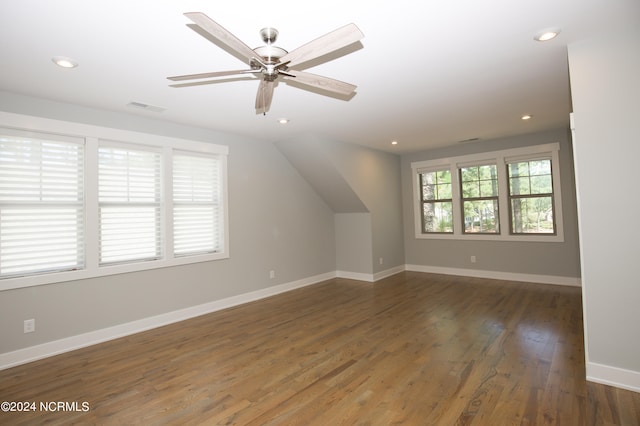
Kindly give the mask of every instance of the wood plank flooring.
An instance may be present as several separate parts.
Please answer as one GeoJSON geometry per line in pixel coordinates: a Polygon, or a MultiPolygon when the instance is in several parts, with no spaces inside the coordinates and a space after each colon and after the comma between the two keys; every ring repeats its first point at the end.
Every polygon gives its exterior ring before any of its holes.
{"type": "Polygon", "coordinates": [[[374,284],[342,279],[336,279],[262,300],[6,370],[0,372],[0,401],[36,402],[37,411],[0,413],[0,424],[114,424],[359,425],[640,425],[640,394],[586,382],[583,346],[582,312],[580,289],[576,288],[404,272],[374,284]],[[54,405],[52,411],[41,410],[40,402],[77,402],[64,410],[54,405]]]}

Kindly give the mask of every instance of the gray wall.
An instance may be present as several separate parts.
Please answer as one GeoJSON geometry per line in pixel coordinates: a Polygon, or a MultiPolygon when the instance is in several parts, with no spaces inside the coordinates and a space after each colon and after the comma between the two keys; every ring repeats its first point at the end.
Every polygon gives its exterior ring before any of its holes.
{"type": "Polygon", "coordinates": [[[326,141],[324,145],[328,156],[332,159],[336,167],[365,205],[371,214],[372,243],[372,273],[376,273],[405,264],[402,213],[402,198],[399,189],[401,184],[400,169],[400,158],[396,155],[365,148],[357,145],[342,143],[334,141],[326,141]],[[383,258],[383,265],[378,261],[383,258]]]}
{"type": "Polygon", "coordinates": [[[7,352],[176,310],[336,271],[334,213],[272,143],[128,115],[65,104],[0,92],[0,110],[63,120],[215,143],[229,146],[228,172],[230,231],[230,259],[217,261],[4,291],[0,292],[0,353],[7,352]],[[35,317],[37,324],[35,333],[23,334],[23,320],[35,317]],[[275,279],[269,279],[269,270],[276,271],[275,279]]]}
{"type": "Polygon", "coordinates": [[[640,98],[640,26],[569,45],[569,63],[575,125],[575,152],[580,219],[583,291],[585,318],[587,369],[589,374],[593,363],[636,372],[636,389],[640,388],[640,330],[638,318],[640,303],[640,280],[636,263],[638,255],[640,201],[638,197],[638,162],[640,158],[640,109],[638,105],[640,98]]]}
{"type": "Polygon", "coordinates": [[[341,235],[336,235],[339,271],[372,274],[404,266],[404,251],[402,227],[402,208],[400,186],[400,160],[398,156],[352,144],[344,143],[320,136],[312,135],[278,142],[277,145],[292,163],[334,210],[336,214],[353,214],[336,217],[337,231],[341,235]],[[370,233],[366,241],[355,243],[367,228],[370,233]]]}
{"type": "Polygon", "coordinates": [[[335,218],[336,240],[336,262],[337,270],[342,273],[346,272],[366,274],[371,274],[373,270],[373,262],[372,255],[373,251],[372,242],[372,234],[371,213],[336,213],[335,218]]]}
{"type": "Polygon", "coordinates": [[[502,139],[481,141],[411,154],[402,155],[402,185],[404,220],[405,255],[407,264],[432,267],[477,270],[498,272],[580,278],[580,265],[572,149],[568,129],[559,129],[502,139]],[[564,224],[564,242],[547,243],[543,242],[523,242],[415,239],[412,175],[411,163],[413,162],[549,143],[560,142],[560,163],[564,224]],[[473,264],[469,261],[472,255],[476,255],[477,263],[473,264]]]}

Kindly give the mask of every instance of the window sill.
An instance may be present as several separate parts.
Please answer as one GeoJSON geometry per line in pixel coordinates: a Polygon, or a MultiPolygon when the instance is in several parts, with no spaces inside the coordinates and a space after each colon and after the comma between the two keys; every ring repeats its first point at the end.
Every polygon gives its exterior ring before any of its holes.
{"type": "Polygon", "coordinates": [[[118,274],[129,273],[154,269],[220,260],[229,258],[228,253],[212,253],[210,254],[196,255],[166,259],[97,267],[78,270],[10,278],[0,280],[0,291],[43,285],[69,281],[87,279],[118,274]]]}
{"type": "Polygon", "coordinates": [[[467,234],[421,234],[415,234],[415,239],[444,240],[484,241],[517,242],[536,242],[559,243],[565,242],[562,235],[502,235],[480,234],[475,234],[471,235],[467,234]]]}

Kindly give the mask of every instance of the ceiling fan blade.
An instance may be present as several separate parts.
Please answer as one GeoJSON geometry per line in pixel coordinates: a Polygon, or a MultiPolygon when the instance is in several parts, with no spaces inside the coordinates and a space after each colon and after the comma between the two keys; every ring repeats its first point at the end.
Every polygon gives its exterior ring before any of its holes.
{"type": "Polygon", "coordinates": [[[312,87],[337,93],[343,95],[349,95],[354,92],[357,86],[337,80],[305,72],[288,69],[285,73],[294,77],[293,78],[284,76],[285,79],[301,83],[312,87]]]}
{"type": "Polygon", "coordinates": [[[168,77],[166,78],[172,81],[182,81],[186,80],[199,79],[212,78],[226,76],[245,74],[252,73],[260,73],[260,70],[251,69],[249,70],[242,70],[226,71],[205,73],[185,75],[168,77]]]}
{"type": "Polygon", "coordinates": [[[232,78],[205,80],[192,81],[181,83],[169,84],[169,87],[175,88],[190,87],[197,86],[214,84],[231,82],[240,81],[246,81],[255,80],[255,78],[249,77],[232,77],[232,78]]]}
{"type": "Polygon", "coordinates": [[[256,100],[255,106],[256,110],[256,114],[265,114],[269,110],[272,100],[275,83],[274,81],[268,81],[262,80],[259,85],[256,100]]]}
{"type": "Polygon", "coordinates": [[[252,58],[256,56],[254,51],[244,43],[227,30],[214,21],[205,14],[200,12],[190,12],[183,14],[188,18],[216,39],[247,60],[248,64],[252,58]]]}
{"type": "Polygon", "coordinates": [[[291,68],[301,63],[306,62],[329,53],[356,42],[362,39],[365,36],[355,24],[349,24],[318,38],[294,50],[283,56],[279,61],[284,62],[290,61],[288,66],[291,68]]]}

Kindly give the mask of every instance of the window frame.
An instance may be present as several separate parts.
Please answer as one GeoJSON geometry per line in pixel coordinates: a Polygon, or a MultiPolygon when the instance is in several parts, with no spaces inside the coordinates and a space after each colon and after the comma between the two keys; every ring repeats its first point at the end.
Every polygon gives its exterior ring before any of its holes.
{"type": "MultiPolygon", "coordinates": [[[[554,165],[552,158],[537,157],[534,159],[529,158],[521,159],[512,159],[506,163],[507,169],[508,187],[507,196],[508,194],[509,232],[512,235],[553,235],[557,234],[558,225],[556,216],[556,209],[554,193],[555,193],[555,186],[553,177],[554,165]],[[553,232],[547,233],[517,232],[514,231],[514,212],[512,206],[512,201],[517,199],[520,200],[534,199],[544,197],[551,197],[551,203],[552,215],[554,220],[553,225],[553,232]],[[551,192],[532,194],[527,194],[513,195],[511,192],[511,177],[508,169],[511,164],[515,164],[534,161],[540,161],[542,160],[550,161],[549,162],[551,181],[551,192]]],[[[528,174],[528,180],[530,181],[533,176],[528,174]]]]}
{"type": "MultiPolygon", "coordinates": [[[[418,174],[418,179],[420,191],[419,190],[420,206],[419,210],[420,218],[420,228],[423,233],[428,233],[425,231],[424,214],[424,210],[425,204],[431,204],[435,206],[439,204],[445,204],[443,203],[451,204],[453,209],[453,196],[454,192],[452,183],[447,184],[451,187],[452,198],[446,198],[430,200],[425,200],[423,196],[423,189],[424,185],[422,181],[422,176],[427,173],[435,173],[436,175],[440,172],[445,171],[451,171],[446,167],[435,167],[429,169],[421,170],[418,174]]],[[[452,234],[454,226],[452,222],[452,231],[437,231],[427,232],[430,234],[452,234]]],[[[438,186],[437,182],[435,186],[438,186]]]]}
{"type": "MultiPolygon", "coordinates": [[[[462,213],[460,218],[461,220],[461,232],[466,235],[478,235],[482,234],[489,235],[496,235],[501,233],[501,212],[499,204],[500,192],[500,188],[498,180],[498,165],[492,162],[487,163],[483,163],[471,165],[466,165],[457,167],[458,177],[458,182],[460,186],[460,204],[462,213]],[[498,191],[496,195],[492,196],[485,196],[479,195],[476,197],[465,197],[463,189],[464,183],[462,175],[463,175],[463,169],[474,167],[482,167],[484,166],[494,166],[496,170],[496,181],[495,183],[498,187],[498,191]],[[496,209],[495,214],[497,215],[498,219],[495,232],[488,232],[484,231],[472,232],[467,231],[465,223],[466,219],[464,211],[465,202],[484,201],[489,201],[493,199],[496,204],[496,209]]],[[[479,177],[477,181],[479,186],[482,181],[479,177]]]]}
{"type": "Polygon", "coordinates": [[[422,161],[411,162],[411,172],[414,213],[414,234],[416,239],[438,239],[503,241],[564,242],[560,169],[560,161],[559,156],[560,146],[558,142],[502,150],[422,161]],[[554,216],[556,233],[536,234],[511,234],[511,216],[509,204],[510,203],[507,165],[514,162],[538,159],[551,159],[554,216]],[[498,176],[498,197],[499,225],[500,233],[467,233],[463,232],[464,213],[462,209],[461,183],[459,170],[464,167],[481,165],[483,164],[496,164],[498,176]],[[426,233],[422,232],[421,195],[420,174],[426,171],[441,170],[449,167],[452,176],[453,220],[453,233],[426,233]]]}
{"type": "Polygon", "coordinates": [[[5,278],[0,280],[0,291],[19,288],[147,270],[225,259],[229,258],[228,172],[227,167],[229,148],[225,145],[104,127],[93,125],[24,115],[0,111],[0,127],[10,130],[76,137],[84,139],[84,201],[85,205],[84,238],[84,269],[5,278]],[[99,254],[98,151],[101,141],[112,141],[132,146],[136,145],[162,151],[161,166],[162,173],[161,185],[164,202],[161,207],[161,220],[162,258],[153,260],[99,266],[99,254]],[[216,156],[220,159],[220,183],[222,192],[221,248],[220,252],[174,257],[172,231],[173,224],[172,167],[172,154],[174,150],[182,152],[186,151],[216,156]]]}

